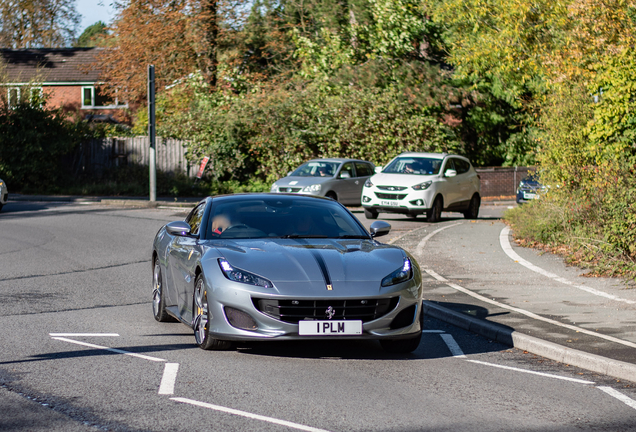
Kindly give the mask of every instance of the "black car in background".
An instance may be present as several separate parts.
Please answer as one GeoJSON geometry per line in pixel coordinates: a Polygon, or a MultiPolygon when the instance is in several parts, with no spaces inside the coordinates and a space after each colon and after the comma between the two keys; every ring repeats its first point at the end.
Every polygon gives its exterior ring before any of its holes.
{"type": "Polygon", "coordinates": [[[530,174],[521,180],[517,188],[516,193],[516,202],[519,204],[527,203],[534,199],[538,198],[540,193],[546,189],[544,185],[540,182],[535,174],[530,174]]]}

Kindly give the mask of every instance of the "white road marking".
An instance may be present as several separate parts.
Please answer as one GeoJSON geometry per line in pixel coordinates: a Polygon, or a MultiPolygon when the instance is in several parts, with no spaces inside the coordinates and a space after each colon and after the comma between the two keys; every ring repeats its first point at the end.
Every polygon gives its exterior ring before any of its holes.
{"type": "Polygon", "coordinates": [[[159,362],[165,362],[166,360],[154,357],[144,355],[130,352],[114,348],[111,348],[83,342],[73,340],[62,337],[52,337],[52,339],[63,341],[84,346],[97,349],[109,351],[134,357],[152,361],[159,362]]]}
{"type": "Polygon", "coordinates": [[[164,368],[164,372],[158,393],[158,394],[163,395],[169,395],[174,394],[174,390],[179,364],[177,363],[166,363],[164,368]]]}
{"type": "Polygon", "coordinates": [[[528,370],[507,366],[490,363],[480,361],[476,360],[466,360],[469,362],[480,364],[497,368],[505,369],[514,371],[547,377],[562,380],[574,382],[588,385],[595,384],[594,382],[573,378],[566,377],[539,372],[528,370]]]}
{"type": "Polygon", "coordinates": [[[444,282],[450,287],[482,301],[487,303],[525,315],[531,318],[576,331],[627,346],[636,348],[636,343],[634,343],[592,331],[579,327],[563,323],[547,318],[541,316],[529,311],[504,304],[483,296],[451,282],[429,269],[424,269],[427,273],[439,281],[444,282]]]}
{"type": "Polygon", "coordinates": [[[636,401],[624,395],[618,391],[610,387],[598,386],[597,388],[601,390],[611,396],[617,399],[634,409],[636,409],[636,401]]]}
{"type": "Polygon", "coordinates": [[[254,414],[247,412],[234,409],[206,403],[184,398],[177,398],[170,398],[170,399],[179,402],[210,409],[235,415],[271,423],[309,432],[328,432],[328,431],[291,422],[270,417],[254,414]]]}
{"type": "Polygon", "coordinates": [[[415,251],[415,255],[417,256],[421,256],[424,248],[424,246],[429,239],[438,233],[446,229],[459,225],[463,224],[461,223],[456,223],[454,224],[445,226],[438,229],[432,232],[423,238],[418,244],[415,251]]]}
{"type": "Polygon", "coordinates": [[[120,335],[116,333],[49,333],[50,336],[55,337],[119,337],[120,335]]]}
{"type": "Polygon", "coordinates": [[[441,338],[443,339],[450,351],[453,356],[453,357],[460,358],[466,358],[466,357],[461,349],[451,334],[440,334],[441,338]]]}
{"type": "Polygon", "coordinates": [[[636,301],[625,299],[593,288],[578,284],[543,269],[535,265],[520,257],[512,248],[509,241],[509,235],[510,229],[507,225],[500,233],[500,244],[505,253],[514,261],[535,272],[559,282],[589,293],[598,296],[604,297],[616,301],[623,302],[629,304],[636,304],[636,301]]]}

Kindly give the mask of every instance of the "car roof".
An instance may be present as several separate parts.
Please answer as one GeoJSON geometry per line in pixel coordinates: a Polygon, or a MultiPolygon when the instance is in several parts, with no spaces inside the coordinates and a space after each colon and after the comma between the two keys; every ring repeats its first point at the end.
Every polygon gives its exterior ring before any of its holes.
{"type": "Polygon", "coordinates": [[[445,153],[438,153],[416,152],[405,152],[398,155],[397,157],[424,157],[434,159],[443,159],[447,157],[456,157],[467,160],[469,159],[460,155],[445,153]]]}
{"type": "Polygon", "coordinates": [[[245,192],[247,193],[226,194],[207,197],[207,199],[227,201],[251,199],[264,199],[271,198],[285,200],[297,200],[314,201],[321,200],[331,202],[337,202],[329,198],[318,196],[306,195],[291,193],[282,193],[260,192],[245,192]]]}
{"type": "Polygon", "coordinates": [[[343,158],[319,158],[315,159],[312,159],[306,162],[335,162],[339,163],[348,162],[362,162],[369,163],[373,165],[373,163],[368,161],[359,159],[343,158]]]}

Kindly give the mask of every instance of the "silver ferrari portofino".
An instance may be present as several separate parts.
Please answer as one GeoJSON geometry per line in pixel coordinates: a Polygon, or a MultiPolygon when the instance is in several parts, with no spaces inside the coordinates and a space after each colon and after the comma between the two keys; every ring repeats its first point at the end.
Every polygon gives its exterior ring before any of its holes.
{"type": "Polygon", "coordinates": [[[379,243],[376,238],[389,233],[390,225],[383,221],[373,222],[369,232],[342,204],[328,198],[282,194],[262,193],[208,197],[199,203],[183,221],[170,222],[158,231],[153,243],[153,314],[158,322],[179,320],[193,329],[197,345],[204,349],[228,349],[236,341],[320,339],[377,339],[385,350],[392,352],[412,352],[418,347],[421,336],[421,317],[422,286],[420,269],[411,255],[397,246],[379,243]]]}

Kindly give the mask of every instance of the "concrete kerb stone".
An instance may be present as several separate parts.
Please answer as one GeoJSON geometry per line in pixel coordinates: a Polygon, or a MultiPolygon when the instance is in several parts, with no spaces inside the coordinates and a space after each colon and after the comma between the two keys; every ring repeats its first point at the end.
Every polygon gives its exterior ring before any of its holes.
{"type": "Polygon", "coordinates": [[[636,365],[608,358],[563,346],[512,330],[506,327],[460,313],[428,301],[424,301],[422,310],[424,314],[496,341],[559,362],[628,381],[636,382],[636,365]]]}

